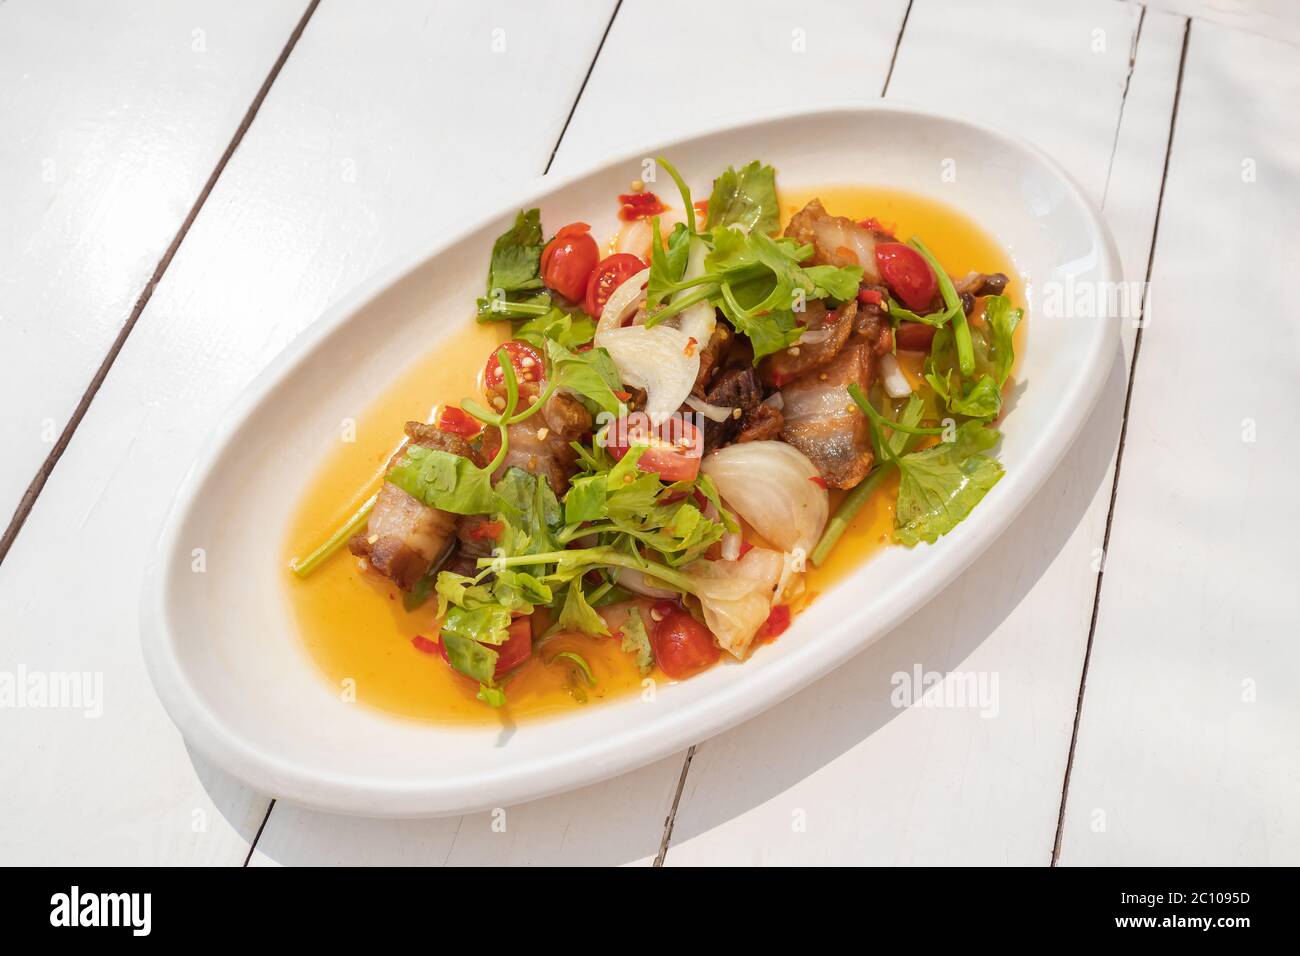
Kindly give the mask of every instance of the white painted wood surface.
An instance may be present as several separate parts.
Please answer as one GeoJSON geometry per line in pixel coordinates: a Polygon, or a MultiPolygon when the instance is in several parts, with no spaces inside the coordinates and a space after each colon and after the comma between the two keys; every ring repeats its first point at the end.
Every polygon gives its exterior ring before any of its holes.
{"type": "MultiPolygon", "coordinates": [[[[1074,448],[1018,521],[944,596],[833,675],[751,722],[698,748],[681,802],[667,864],[707,864],[720,858],[751,863],[1047,864],[1051,857],[1096,583],[1092,551],[1101,545],[1110,498],[1110,463],[1122,408],[1125,368],[1117,362],[1106,395],[1074,448]],[[997,690],[995,710],[897,707],[891,702],[894,674],[911,676],[916,670],[976,674],[997,690]]],[[[1125,271],[1144,275],[1182,38],[1180,19],[1147,16],[1141,73],[1124,96],[1140,10],[1110,3],[1059,5],[1008,0],[976,6],[915,1],[888,97],[948,109],[1019,133],[1056,156],[1099,205],[1110,173],[1117,175],[1106,211],[1122,247],[1125,271]],[[1002,48],[1016,51],[1014,56],[989,55],[1002,48]]]]}
{"type": "Polygon", "coordinates": [[[0,523],[5,524],[53,446],[238,127],[306,7],[308,0],[279,0],[255,4],[202,0],[182,4],[164,0],[130,0],[126,2],[14,0],[0,5],[0,389],[0,446],[5,450],[0,475],[0,523]]]}
{"type": "MultiPolygon", "coordinates": [[[[241,386],[330,303],[373,270],[476,208],[482,196],[545,170],[579,168],[624,145],[776,105],[879,96],[908,3],[622,3],[590,74],[614,2],[459,5],[403,0],[378,17],[357,0],[323,0],[130,337],[0,570],[0,667],[102,672],[106,710],[98,721],[61,711],[0,711],[0,859],[17,862],[242,863],[269,802],[192,758],[151,693],[136,647],[136,598],[163,507],[206,431],[241,386]],[[735,38],[725,70],[711,69],[718,35],[735,38]],[[69,581],[68,553],[104,556],[69,581]]],[[[1264,535],[1285,520],[1295,427],[1283,413],[1298,399],[1294,323],[1270,307],[1285,300],[1280,274],[1236,300],[1274,333],[1233,351],[1217,348],[1209,297],[1192,293],[1223,244],[1195,240],[1208,220],[1233,237],[1237,265],[1298,244],[1288,213],[1298,195],[1295,50],[1196,21],[1155,264],[1155,324],[1145,330],[1065,824],[1062,863],[1191,861],[1295,862],[1298,838],[1295,704],[1280,679],[1295,672],[1295,592],[1274,579],[1286,562],[1264,535]],[[1236,357],[1243,394],[1192,425],[1201,384],[1236,357]],[[1241,159],[1258,160],[1259,181],[1239,186],[1241,159]],[[1241,444],[1240,419],[1255,418],[1259,440],[1241,444]],[[1107,832],[1092,833],[1092,807],[1107,809],[1107,832]],[[1239,702],[1244,679],[1257,680],[1257,703],[1239,702]],[[1242,511],[1242,498],[1280,504],[1242,511]]],[[[1066,462],[1020,520],[951,594],[838,672],[756,720],[697,748],[679,799],[667,863],[1050,862],[1097,579],[1093,561],[1105,533],[1132,327],[1105,400],[1066,462]],[[890,676],[915,666],[998,675],[997,714],[889,705],[890,676]]],[[[889,98],[922,103],[1017,131],[1061,160],[1106,212],[1130,278],[1146,274],[1183,37],[1183,17],[1104,0],[1072,2],[913,0],[889,86],[889,98]]],[[[252,863],[649,863],[659,853],[685,754],[604,784],[493,814],[424,822],[345,820],[276,805],[252,855],[252,863]]],[[[64,370],[0,418],[6,439],[32,401],[77,402],[77,368],[92,374],[129,306],[65,357],[65,325],[10,325],[9,300],[71,311],[108,300],[94,249],[60,248],[50,232],[47,254],[0,292],[0,363],[64,370]]],[[[129,144],[184,151],[168,118],[126,111],[102,142],[112,179],[81,184],[80,208],[112,208],[114,185],[159,175],[129,144]]],[[[94,84],[45,78],[24,94],[76,118],[99,102],[94,84]]],[[[20,203],[21,216],[0,221],[0,249],[19,248],[47,224],[20,203]]],[[[195,133],[223,150],[233,128],[210,106],[210,127],[195,133]]],[[[27,154],[0,153],[0,200],[15,168],[27,154]]],[[[167,23],[194,20],[207,4],[168,5],[167,23]]],[[[96,14],[127,43],[136,22],[96,14]]],[[[13,93],[0,57],[0,102],[13,93]]]]}
{"type": "Polygon", "coordinates": [[[1144,330],[1065,823],[1062,863],[1294,864],[1300,856],[1300,707],[1294,685],[1300,674],[1300,590],[1295,585],[1291,547],[1300,518],[1295,492],[1300,336],[1288,302],[1300,240],[1296,198],[1300,183],[1299,56],[1292,46],[1196,22],[1190,40],[1152,277],[1150,320],[1144,330]],[[1210,277],[1234,277],[1230,305],[1205,291],[1210,277]],[[1189,401],[1193,392],[1219,399],[1189,401]]]}

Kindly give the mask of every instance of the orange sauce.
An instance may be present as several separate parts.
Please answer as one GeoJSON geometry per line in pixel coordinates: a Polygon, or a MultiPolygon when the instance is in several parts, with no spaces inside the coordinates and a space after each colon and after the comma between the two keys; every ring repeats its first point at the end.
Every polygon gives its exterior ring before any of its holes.
{"type": "MultiPolygon", "coordinates": [[[[630,655],[620,651],[617,640],[565,634],[546,643],[542,656],[548,661],[561,650],[576,651],[587,660],[599,684],[592,689],[562,660],[548,665],[536,657],[519,669],[506,686],[508,705],[501,713],[475,700],[476,686],[453,672],[437,655],[418,652],[410,642],[417,635],[436,637],[437,625],[434,600],[413,612],[404,611],[399,589],[374,573],[359,573],[356,560],[345,552],[331,558],[304,580],[285,572],[287,598],[306,647],[327,680],[336,687],[354,687],[358,702],[407,718],[443,722],[498,722],[555,713],[641,690],[644,682],[630,655]]],[[[289,524],[283,550],[285,563],[310,551],[342,523],[378,488],[385,464],[401,440],[404,421],[432,419],[436,405],[479,394],[478,375],[492,347],[505,339],[508,323],[481,325],[467,317],[466,325],[412,365],[356,421],[354,441],[340,443],[313,478],[289,524]]],[[[1008,257],[977,225],[939,202],[901,192],[867,187],[835,187],[781,193],[783,220],[818,195],[831,213],[862,219],[871,216],[894,228],[900,240],[919,234],[952,275],[974,270],[1015,275],[1008,257]]],[[[863,507],[825,565],[809,570],[806,589],[811,597],[823,593],[891,540],[896,479],[889,480],[863,507]]],[[[919,377],[919,361],[903,369],[915,382],[919,377]]],[[[1024,322],[1017,334],[1017,353],[1023,351],[1024,322]]],[[[658,682],[668,679],[657,670],[650,676],[658,682]]],[[[843,494],[832,494],[832,512],[843,494]]],[[[1015,278],[1008,293],[1017,298],[1015,278]]]]}

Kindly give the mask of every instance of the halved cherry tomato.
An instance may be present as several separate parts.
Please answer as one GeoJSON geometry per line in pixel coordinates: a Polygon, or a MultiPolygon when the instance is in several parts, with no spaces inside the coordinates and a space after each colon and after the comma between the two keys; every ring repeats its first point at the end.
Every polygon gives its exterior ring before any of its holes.
{"type": "Polygon", "coordinates": [[[756,640],[763,642],[773,640],[788,628],[791,620],[791,613],[789,607],[785,605],[778,605],[771,609],[769,616],[756,634],[756,640]]]}
{"type": "Polygon", "coordinates": [[[878,243],[875,248],[875,255],[880,272],[886,283],[897,297],[913,312],[918,312],[929,306],[937,291],[937,279],[927,262],[917,251],[902,243],[878,243]]]}
{"type": "Polygon", "coordinates": [[[607,449],[615,460],[621,460],[633,445],[648,445],[636,464],[640,471],[658,473],[661,480],[668,482],[694,480],[699,471],[703,447],[702,432],[691,423],[678,417],[672,417],[657,427],[651,426],[647,415],[640,414],[619,419],[611,428],[607,449]]]}
{"type": "Polygon", "coordinates": [[[532,633],[531,616],[521,616],[515,618],[509,627],[509,638],[497,648],[498,656],[494,676],[500,677],[527,661],[532,651],[532,633]]]}
{"type": "Polygon", "coordinates": [[[585,295],[585,311],[594,318],[599,318],[606,302],[622,282],[647,267],[642,259],[629,253],[617,253],[607,257],[600,262],[590,276],[585,295]]]}
{"type": "MultiPolygon", "coordinates": [[[[493,648],[498,654],[494,676],[499,678],[528,660],[532,651],[532,635],[531,616],[521,616],[514,619],[508,629],[509,637],[500,646],[493,648]]],[[[438,653],[445,662],[449,662],[445,646],[441,641],[434,641],[418,635],[411,640],[417,650],[427,653],[438,653]]]]}
{"type": "Polygon", "coordinates": [[[894,332],[894,345],[905,352],[930,352],[930,345],[934,340],[935,327],[921,322],[899,322],[898,327],[894,332]]]}
{"type": "MultiPolygon", "coordinates": [[[[655,622],[651,630],[650,637],[657,663],[667,676],[673,679],[683,679],[717,662],[720,653],[711,632],[687,612],[670,605],[672,609],[663,614],[662,619],[655,622]]],[[[652,618],[660,613],[661,606],[656,604],[652,618]]]]}
{"type": "Polygon", "coordinates": [[[618,196],[621,206],[618,217],[624,221],[632,221],[648,218],[659,215],[668,209],[653,192],[640,192],[642,193],[622,194],[618,196]]]}
{"type": "Polygon", "coordinates": [[[452,405],[442,407],[437,420],[437,427],[442,431],[468,439],[472,438],[482,430],[482,424],[458,406],[452,405]]]}
{"type": "Polygon", "coordinates": [[[544,284],[571,302],[578,302],[583,298],[589,279],[599,260],[599,250],[596,242],[589,232],[590,227],[586,223],[576,222],[563,227],[546,246],[541,257],[540,267],[544,284]]]}
{"type": "Polygon", "coordinates": [[[510,341],[492,351],[488,359],[483,372],[483,381],[485,390],[491,392],[504,388],[504,376],[497,355],[499,349],[503,348],[507,351],[519,385],[541,382],[544,376],[544,368],[540,355],[532,346],[520,341],[510,341]]]}

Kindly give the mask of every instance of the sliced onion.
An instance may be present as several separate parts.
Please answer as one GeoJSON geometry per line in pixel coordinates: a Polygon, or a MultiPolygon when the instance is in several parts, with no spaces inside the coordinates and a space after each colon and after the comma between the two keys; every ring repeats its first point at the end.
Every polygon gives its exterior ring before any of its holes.
{"type": "Polygon", "coordinates": [[[804,454],[785,442],[768,440],[739,443],[713,452],[702,461],[701,471],[713,479],[724,502],[743,517],[763,538],[787,552],[800,548],[809,554],[819,539],[829,514],[829,500],[827,492],[818,481],[820,474],[804,454]]]}
{"type": "Polygon", "coordinates": [[[896,357],[891,353],[886,353],[880,357],[880,368],[882,376],[882,384],[887,394],[892,398],[903,398],[912,394],[911,387],[899,366],[896,357]]]}
{"type": "Polygon", "coordinates": [[[618,286],[606,302],[597,325],[597,337],[602,330],[618,329],[630,308],[643,297],[644,288],[648,280],[650,270],[647,268],[631,276],[618,286]]]}
{"type": "Polygon", "coordinates": [[[770,405],[778,410],[783,409],[785,404],[784,397],[780,391],[774,392],[764,400],[764,404],[770,405]]]}
{"type": "Polygon", "coordinates": [[[754,547],[736,562],[695,561],[685,569],[692,578],[706,623],[721,647],[738,658],[744,657],[755,635],[771,613],[772,595],[786,563],[781,553],[770,549],[754,547]]]}
{"type": "Polygon", "coordinates": [[[740,533],[736,532],[725,532],[720,541],[720,551],[722,560],[727,561],[735,561],[740,557],[740,553],[743,541],[740,533]]]}
{"type": "Polygon", "coordinates": [[[648,259],[651,250],[653,233],[650,219],[639,219],[625,225],[620,231],[615,243],[615,252],[635,255],[644,260],[648,259]]]}
{"type": "Polygon", "coordinates": [[[650,583],[651,578],[639,571],[624,567],[618,567],[614,575],[616,583],[627,590],[643,596],[660,599],[674,599],[678,597],[678,592],[668,589],[656,586],[650,583]]]}
{"type": "MultiPolygon", "coordinates": [[[[691,306],[669,321],[683,331],[688,337],[693,338],[702,347],[708,344],[716,325],[716,312],[714,306],[706,301],[691,306]]],[[[692,237],[689,241],[688,261],[683,276],[684,280],[696,278],[704,274],[706,270],[705,260],[709,250],[708,244],[698,237],[692,237]]],[[[673,298],[681,297],[693,293],[695,289],[684,289],[673,298]]]]}
{"type": "Polygon", "coordinates": [[[685,402],[691,408],[712,421],[720,423],[733,417],[734,408],[710,404],[694,396],[688,396],[685,402]]]}
{"type": "Polygon", "coordinates": [[[832,327],[824,327],[814,330],[804,331],[801,335],[798,344],[803,345],[803,344],[814,345],[824,342],[830,338],[834,330],[832,327]]]}
{"type": "Polygon", "coordinates": [[[690,394],[698,374],[700,360],[697,348],[690,348],[689,338],[680,330],[665,324],[649,327],[638,325],[597,331],[594,344],[608,351],[618,371],[622,382],[632,387],[645,389],[647,393],[646,412],[655,426],[659,425],[673,414],[690,394]]]}

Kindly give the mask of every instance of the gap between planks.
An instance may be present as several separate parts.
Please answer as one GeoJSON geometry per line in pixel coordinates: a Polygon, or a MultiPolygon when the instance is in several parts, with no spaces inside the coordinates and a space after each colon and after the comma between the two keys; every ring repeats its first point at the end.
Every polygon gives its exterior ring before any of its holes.
{"type": "MultiPolygon", "coordinates": [[[[1055,868],[1059,863],[1070,780],[1076,750],[1087,675],[1094,641],[1109,545],[1124,453],[1136,372],[1143,339],[1146,299],[1145,290],[1129,370],[1114,471],[1103,540],[1101,568],[1098,573],[1088,636],[1080,678],[1076,709],[1066,767],[1064,775],[1057,824],[1050,865],[1055,868]]],[[[1190,36],[1192,18],[1186,18],[1185,22],[1172,110],[1151,241],[1145,273],[1144,290],[1149,289],[1157,247],[1163,202],[1173,147],[1190,36]]]]}
{"type": "Polygon", "coordinates": [[[243,117],[231,140],[212,171],[141,293],[50,452],[40,466],[20,500],[9,523],[0,539],[0,564],[4,561],[49,478],[87,412],[91,404],[192,225],[257,114],[265,98],[321,0],[311,0],[243,117]]]}

